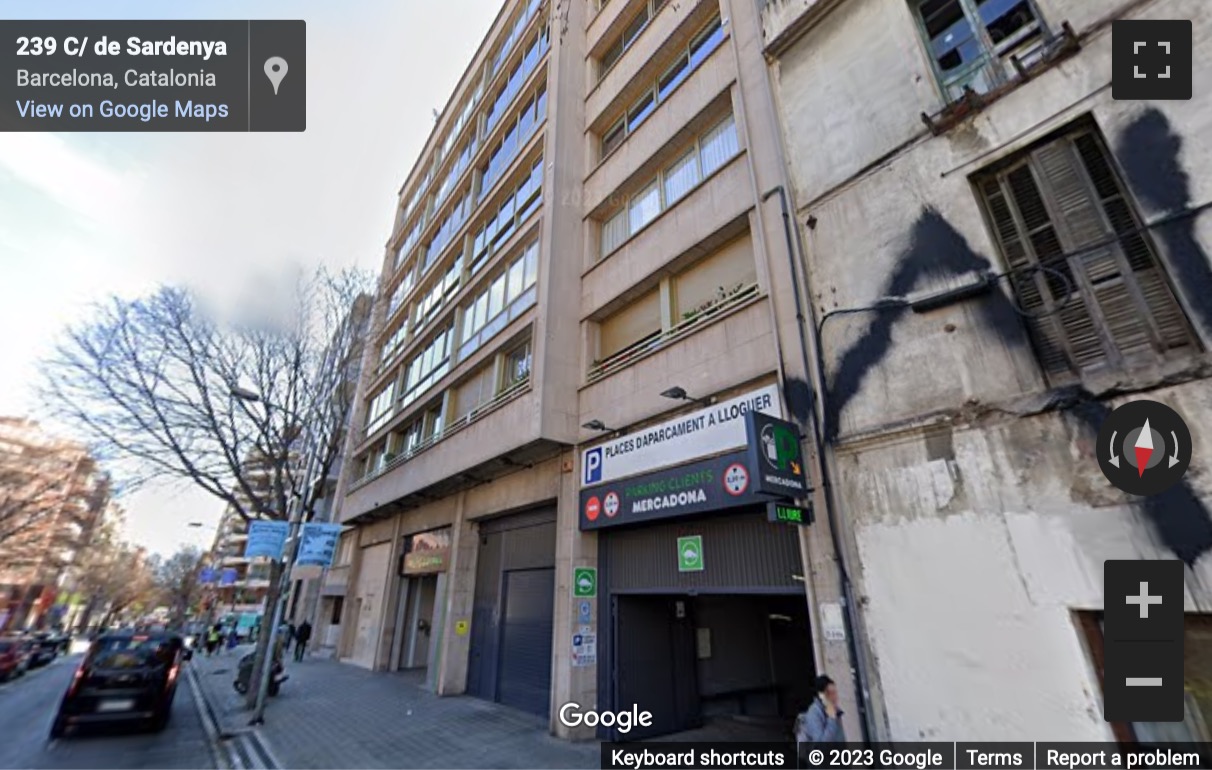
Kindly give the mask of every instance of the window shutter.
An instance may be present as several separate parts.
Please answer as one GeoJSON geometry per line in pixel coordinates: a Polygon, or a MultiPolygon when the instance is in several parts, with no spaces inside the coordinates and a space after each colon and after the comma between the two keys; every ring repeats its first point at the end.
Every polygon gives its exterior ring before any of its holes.
{"type": "Polygon", "coordinates": [[[1051,380],[1072,372],[1110,366],[1120,368],[1128,361],[1151,360],[1168,351],[1193,345],[1191,330],[1167,283],[1151,247],[1111,167],[1105,150],[1096,135],[1085,129],[1032,150],[1026,160],[979,184],[999,245],[1014,274],[1014,287],[1021,307],[1029,315],[1028,324],[1040,353],[1041,363],[1051,380]],[[1054,302],[1065,305],[1059,312],[1048,313],[1054,302]],[[1049,270],[1025,272],[1032,264],[1049,270]],[[1065,298],[1066,289],[1074,290],[1075,296],[1065,298]]]}

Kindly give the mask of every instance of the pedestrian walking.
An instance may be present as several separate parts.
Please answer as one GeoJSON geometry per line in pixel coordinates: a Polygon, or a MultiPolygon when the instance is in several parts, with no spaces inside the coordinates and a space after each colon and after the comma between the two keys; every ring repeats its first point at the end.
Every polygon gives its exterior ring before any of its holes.
{"type": "Polygon", "coordinates": [[[226,640],[226,649],[229,651],[234,650],[239,643],[239,635],[235,626],[232,626],[226,640]]]}
{"type": "Polygon", "coordinates": [[[285,622],[279,627],[279,637],[282,641],[284,652],[289,652],[291,645],[296,633],[296,629],[293,623],[285,622]]]}
{"type": "Polygon", "coordinates": [[[816,697],[808,709],[797,718],[795,732],[801,755],[805,752],[807,746],[818,743],[842,743],[846,740],[841,721],[843,713],[838,705],[838,694],[836,685],[830,677],[821,674],[815,681],[816,697]]]}
{"type": "Polygon", "coordinates": [[[294,657],[295,661],[301,661],[305,654],[305,650],[310,638],[312,631],[312,626],[308,620],[304,620],[297,628],[294,635],[295,639],[295,652],[294,657]]]}
{"type": "Polygon", "coordinates": [[[212,657],[218,649],[221,641],[221,631],[219,625],[216,624],[207,631],[205,647],[206,646],[207,657],[212,657]]]}

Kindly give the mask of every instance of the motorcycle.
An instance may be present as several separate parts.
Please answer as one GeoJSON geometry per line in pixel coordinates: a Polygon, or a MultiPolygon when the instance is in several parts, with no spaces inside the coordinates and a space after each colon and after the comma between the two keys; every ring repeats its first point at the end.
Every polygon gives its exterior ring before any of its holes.
{"type": "MultiPolygon", "coordinates": [[[[248,694],[254,663],[255,653],[248,653],[239,660],[237,677],[233,684],[234,689],[241,695],[248,694]]],[[[268,696],[277,696],[280,691],[281,684],[289,679],[289,676],[284,674],[284,666],[280,660],[274,660],[271,671],[268,688],[268,696]]]]}

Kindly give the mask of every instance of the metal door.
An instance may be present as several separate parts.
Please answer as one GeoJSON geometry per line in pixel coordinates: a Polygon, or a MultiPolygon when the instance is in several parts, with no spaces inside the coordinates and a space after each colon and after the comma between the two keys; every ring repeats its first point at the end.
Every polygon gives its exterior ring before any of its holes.
{"type": "Polygon", "coordinates": [[[699,725],[698,691],[694,665],[695,657],[693,630],[684,599],[673,600],[667,597],[614,595],[612,599],[614,616],[613,673],[615,680],[614,710],[629,710],[633,704],[653,715],[650,726],[635,726],[625,735],[603,736],[613,740],[637,740],[691,729],[699,725]],[[684,602],[680,618],[676,607],[676,601],[684,602]]]}
{"type": "Polygon", "coordinates": [[[499,702],[546,717],[550,710],[554,591],[554,568],[506,571],[504,575],[503,618],[497,694],[499,702]]]}

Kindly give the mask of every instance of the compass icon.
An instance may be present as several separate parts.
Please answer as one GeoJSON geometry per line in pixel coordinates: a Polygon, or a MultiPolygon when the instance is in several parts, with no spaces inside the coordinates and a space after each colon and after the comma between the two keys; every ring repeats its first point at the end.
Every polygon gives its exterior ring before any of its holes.
{"type": "Polygon", "coordinates": [[[1109,415],[1100,428],[1096,453],[1102,472],[1113,485],[1127,493],[1140,496],[1156,495],[1168,489],[1182,478],[1190,464],[1192,443],[1189,429],[1178,413],[1164,404],[1146,399],[1123,404],[1109,415]]]}

